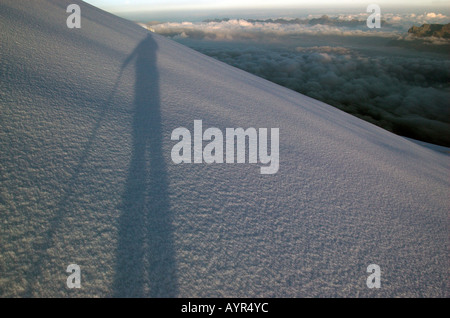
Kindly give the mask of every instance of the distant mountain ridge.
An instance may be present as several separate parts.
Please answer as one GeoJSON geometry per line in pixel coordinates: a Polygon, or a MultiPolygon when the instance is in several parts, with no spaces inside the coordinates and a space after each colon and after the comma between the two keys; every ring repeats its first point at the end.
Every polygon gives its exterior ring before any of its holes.
{"type": "Polygon", "coordinates": [[[431,37],[446,38],[446,39],[450,38],[450,23],[446,23],[448,24],[423,24],[421,27],[413,26],[408,30],[408,33],[418,37],[431,37]]]}

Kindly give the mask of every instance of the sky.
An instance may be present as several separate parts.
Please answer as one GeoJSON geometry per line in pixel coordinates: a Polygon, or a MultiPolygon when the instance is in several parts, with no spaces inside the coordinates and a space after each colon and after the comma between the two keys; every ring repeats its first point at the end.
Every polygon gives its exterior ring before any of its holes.
{"type": "Polygon", "coordinates": [[[270,8],[286,8],[309,7],[313,2],[313,6],[318,7],[322,6],[334,8],[339,7],[351,7],[360,6],[367,7],[368,4],[375,3],[381,6],[385,5],[403,7],[414,7],[418,6],[429,7],[444,7],[450,5],[450,0],[403,0],[389,1],[385,0],[369,1],[347,0],[334,1],[330,0],[316,0],[312,1],[292,0],[220,0],[84,0],[89,3],[106,10],[120,12],[144,10],[165,11],[178,10],[200,10],[223,9],[241,9],[255,8],[259,9],[270,8]]]}

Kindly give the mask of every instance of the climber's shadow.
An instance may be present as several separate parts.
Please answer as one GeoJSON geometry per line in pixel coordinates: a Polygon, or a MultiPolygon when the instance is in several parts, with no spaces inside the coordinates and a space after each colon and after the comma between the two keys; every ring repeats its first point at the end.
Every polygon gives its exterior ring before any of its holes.
{"type": "Polygon", "coordinates": [[[122,69],[126,68],[131,62],[135,61],[135,92],[133,108],[134,112],[132,126],[132,147],[128,173],[120,207],[121,213],[118,224],[118,234],[117,259],[114,282],[114,296],[121,297],[173,297],[177,295],[177,283],[171,214],[168,195],[167,171],[162,152],[163,139],[160,107],[159,84],[159,76],[156,64],[157,44],[150,33],[138,45],[123,63],[122,69]]]}

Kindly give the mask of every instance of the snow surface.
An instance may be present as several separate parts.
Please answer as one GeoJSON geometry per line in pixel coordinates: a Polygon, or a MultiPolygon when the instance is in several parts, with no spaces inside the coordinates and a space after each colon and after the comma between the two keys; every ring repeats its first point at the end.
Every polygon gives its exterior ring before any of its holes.
{"type": "Polygon", "coordinates": [[[40,296],[227,297],[342,297],[427,297],[448,296],[449,157],[411,142],[327,105],[229,66],[155,34],[150,34],[140,26],[78,1],[33,1],[1,0],[0,5],[0,214],[0,296],[40,296]],[[175,142],[170,140],[172,129],[185,126],[192,131],[194,119],[203,119],[203,127],[280,128],[280,169],[276,175],[261,175],[256,164],[174,164],[169,156],[175,142]],[[71,2],[81,5],[81,29],[68,29],[66,8],[71,2]],[[68,289],[66,267],[74,263],[81,267],[81,289],[68,289]],[[368,289],[366,267],[374,263],[381,267],[381,289],[368,289]]]}
{"type": "Polygon", "coordinates": [[[449,155],[450,155],[450,148],[448,147],[432,144],[425,142],[409,138],[405,137],[403,138],[405,138],[424,147],[431,149],[435,151],[449,155]]]}

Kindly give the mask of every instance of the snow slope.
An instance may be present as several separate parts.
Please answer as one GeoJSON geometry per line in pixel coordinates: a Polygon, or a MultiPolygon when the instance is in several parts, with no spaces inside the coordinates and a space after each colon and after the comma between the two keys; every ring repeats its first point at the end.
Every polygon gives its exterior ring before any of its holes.
{"type": "Polygon", "coordinates": [[[0,0],[0,214],[0,296],[24,296],[243,297],[293,297],[316,296],[386,297],[395,296],[432,297],[448,295],[449,157],[425,148],[322,103],[224,64],[162,37],[152,34],[136,25],[78,1],[42,0],[32,1],[0,0]],[[192,131],[194,119],[203,119],[203,127],[280,128],[280,169],[276,175],[261,175],[258,164],[173,164],[170,155],[174,142],[169,138],[173,129],[183,126],[192,131]],[[81,5],[81,29],[68,29],[66,8],[71,2],[81,5]],[[81,267],[81,289],[68,289],[66,267],[74,263],[81,267]],[[374,263],[381,267],[381,289],[368,289],[366,267],[374,263]]]}

